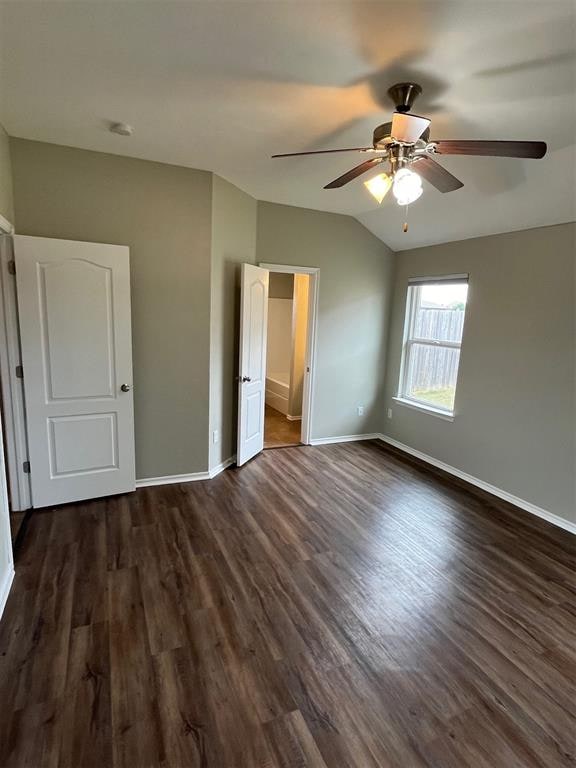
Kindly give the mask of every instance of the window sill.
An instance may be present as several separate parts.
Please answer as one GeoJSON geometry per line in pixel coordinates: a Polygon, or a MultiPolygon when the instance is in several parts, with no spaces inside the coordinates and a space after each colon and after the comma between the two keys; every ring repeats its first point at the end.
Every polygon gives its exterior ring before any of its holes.
{"type": "Polygon", "coordinates": [[[393,397],[392,399],[399,404],[409,408],[429,414],[441,419],[452,422],[454,421],[455,417],[454,413],[449,412],[434,408],[434,407],[419,403],[415,401],[399,397],[393,397]]]}

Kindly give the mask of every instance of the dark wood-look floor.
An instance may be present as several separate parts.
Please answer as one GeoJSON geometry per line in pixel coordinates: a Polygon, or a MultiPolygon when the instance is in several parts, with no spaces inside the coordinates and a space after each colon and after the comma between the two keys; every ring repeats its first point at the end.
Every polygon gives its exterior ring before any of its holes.
{"type": "Polygon", "coordinates": [[[301,442],[301,421],[292,421],[287,419],[285,415],[268,405],[265,405],[265,412],[264,448],[273,448],[299,445],[301,442]]]}
{"type": "Polygon", "coordinates": [[[573,540],[570,535],[503,504],[495,506],[406,463],[374,442],[268,451],[241,469],[226,471],[212,481],[143,489],[132,495],[39,512],[32,517],[18,561],[16,578],[0,627],[0,766],[236,768],[547,768],[575,765],[576,620],[573,540]]]}
{"type": "Polygon", "coordinates": [[[24,520],[26,512],[10,512],[10,522],[11,538],[13,545],[16,540],[24,520]]]}

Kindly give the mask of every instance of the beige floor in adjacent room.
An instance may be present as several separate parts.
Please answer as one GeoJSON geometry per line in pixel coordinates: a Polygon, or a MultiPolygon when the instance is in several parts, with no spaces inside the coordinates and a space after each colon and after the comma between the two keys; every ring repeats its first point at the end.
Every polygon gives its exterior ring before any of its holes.
{"type": "Polygon", "coordinates": [[[265,425],[264,448],[278,448],[276,447],[299,445],[301,442],[301,421],[291,421],[287,419],[285,415],[270,406],[266,405],[265,410],[265,425]]]}

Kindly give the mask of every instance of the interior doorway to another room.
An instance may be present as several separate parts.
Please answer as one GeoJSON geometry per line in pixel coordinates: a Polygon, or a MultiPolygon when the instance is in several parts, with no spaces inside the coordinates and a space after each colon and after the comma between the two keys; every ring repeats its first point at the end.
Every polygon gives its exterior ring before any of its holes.
{"type": "Polygon", "coordinates": [[[302,444],[302,422],[304,383],[306,371],[309,313],[310,276],[306,274],[271,272],[269,278],[265,404],[264,448],[276,448],[302,444]]]}

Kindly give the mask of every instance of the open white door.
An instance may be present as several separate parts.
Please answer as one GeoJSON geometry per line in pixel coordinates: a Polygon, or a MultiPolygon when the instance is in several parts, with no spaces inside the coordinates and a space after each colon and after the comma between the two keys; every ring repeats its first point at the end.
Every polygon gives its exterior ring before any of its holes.
{"type": "Polygon", "coordinates": [[[240,466],[263,450],[264,434],[265,392],[266,370],[266,352],[269,270],[243,263],[241,279],[240,335],[239,356],[239,392],[237,465],[240,466]]]}
{"type": "Polygon", "coordinates": [[[8,597],[14,574],[14,569],[11,532],[10,526],[8,498],[5,470],[4,455],[2,435],[2,425],[0,420],[0,620],[8,597]]]}
{"type": "Polygon", "coordinates": [[[128,247],[14,235],[14,245],[33,507],[39,507],[131,491],[135,488],[129,261],[128,247]]]}

